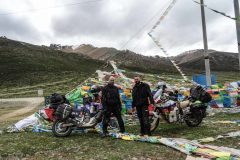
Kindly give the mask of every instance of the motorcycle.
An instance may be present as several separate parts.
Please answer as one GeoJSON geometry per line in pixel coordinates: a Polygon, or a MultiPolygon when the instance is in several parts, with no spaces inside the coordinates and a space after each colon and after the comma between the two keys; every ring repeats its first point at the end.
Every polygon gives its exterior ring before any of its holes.
{"type": "MultiPolygon", "coordinates": [[[[101,122],[102,122],[103,112],[103,111],[100,104],[95,104],[84,106],[79,109],[73,109],[70,105],[64,104],[59,106],[54,115],[55,119],[55,120],[52,127],[52,131],[55,137],[65,137],[69,136],[72,132],[73,130],[80,129],[84,129],[95,128],[95,126],[101,122]]],[[[110,120],[109,125],[112,128],[118,128],[118,124],[115,118],[112,117],[110,120]]]]}
{"type": "Polygon", "coordinates": [[[207,103],[212,99],[210,95],[201,87],[198,86],[191,89],[190,92],[191,95],[185,99],[183,101],[179,102],[176,97],[172,97],[167,95],[165,95],[159,100],[158,101],[152,110],[151,112],[150,110],[149,117],[151,126],[150,130],[153,131],[158,127],[161,118],[162,119],[166,121],[166,122],[170,124],[175,123],[184,123],[184,122],[190,127],[196,127],[200,125],[202,121],[206,116],[207,103]]]}

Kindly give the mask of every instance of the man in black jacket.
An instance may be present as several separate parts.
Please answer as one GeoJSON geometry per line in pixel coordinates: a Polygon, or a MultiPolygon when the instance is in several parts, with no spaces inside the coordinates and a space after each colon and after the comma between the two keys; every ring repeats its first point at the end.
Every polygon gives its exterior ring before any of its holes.
{"type": "Polygon", "coordinates": [[[114,84],[114,77],[110,77],[108,84],[102,89],[102,97],[101,99],[103,107],[104,112],[103,123],[103,137],[105,137],[108,133],[107,129],[111,114],[112,114],[117,118],[120,129],[120,132],[123,133],[125,132],[125,128],[123,120],[121,116],[121,102],[119,93],[118,89],[114,84]]]}
{"type": "Polygon", "coordinates": [[[145,83],[141,82],[140,77],[136,76],[135,78],[134,76],[135,86],[133,87],[132,94],[133,100],[132,104],[133,110],[137,109],[137,114],[140,122],[141,128],[141,136],[142,136],[146,135],[151,136],[150,128],[149,115],[148,108],[149,104],[154,104],[154,102],[149,85],[145,83]]]}

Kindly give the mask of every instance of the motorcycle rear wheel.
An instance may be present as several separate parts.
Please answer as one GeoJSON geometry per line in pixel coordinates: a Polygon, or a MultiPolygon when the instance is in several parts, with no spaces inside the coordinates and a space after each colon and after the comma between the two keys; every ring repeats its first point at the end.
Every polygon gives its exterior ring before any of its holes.
{"type": "Polygon", "coordinates": [[[65,137],[69,136],[72,132],[72,127],[62,127],[60,126],[66,122],[60,120],[56,120],[53,124],[52,129],[53,135],[57,137],[65,137]]]}
{"type": "Polygon", "coordinates": [[[185,119],[185,123],[186,123],[188,127],[196,127],[200,125],[203,119],[203,118],[193,116],[195,115],[190,114],[188,115],[186,116],[188,116],[186,120],[185,119]]]}

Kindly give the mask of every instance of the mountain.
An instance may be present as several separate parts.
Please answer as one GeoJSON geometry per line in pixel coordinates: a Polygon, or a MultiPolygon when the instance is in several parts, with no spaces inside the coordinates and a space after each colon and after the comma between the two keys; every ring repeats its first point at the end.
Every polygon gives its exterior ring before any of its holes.
{"type": "MultiPolygon", "coordinates": [[[[87,44],[76,46],[64,46],[51,44],[50,47],[44,46],[40,46],[18,41],[12,40],[5,37],[0,37],[0,78],[1,88],[5,86],[13,86],[17,83],[21,85],[32,85],[47,81],[57,81],[63,80],[67,77],[74,77],[78,80],[81,80],[89,76],[106,63],[107,60],[115,60],[121,69],[127,69],[133,71],[137,71],[151,73],[172,73],[177,74],[176,70],[168,59],[164,57],[154,56],[144,56],[128,50],[116,50],[118,49],[104,47],[100,48],[87,44]]],[[[238,67],[238,54],[234,53],[222,52],[210,50],[209,59],[210,57],[211,69],[213,71],[237,71],[238,67]]],[[[204,63],[203,50],[194,50],[192,51],[185,52],[177,56],[171,58],[175,60],[183,70],[194,72],[197,71],[204,72],[204,63]]]]}
{"type": "Polygon", "coordinates": [[[171,65],[171,63],[168,59],[164,57],[160,57],[144,56],[133,52],[129,50],[118,50],[114,48],[100,47],[102,48],[95,47],[89,44],[81,44],[83,45],[75,46],[64,46],[60,47],[63,52],[70,53],[76,53],[78,54],[87,56],[93,59],[104,60],[102,61],[110,60],[114,60],[123,68],[128,68],[128,69],[140,71],[153,73],[158,72],[177,72],[175,68],[171,65]]]}
{"type": "MultiPolygon", "coordinates": [[[[154,56],[144,56],[128,50],[116,50],[118,49],[104,47],[100,48],[91,45],[69,46],[62,46],[59,44],[52,44],[49,46],[43,46],[35,45],[19,41],[9,39],[5,37],[0,37],[0,98],[31,96],[37,96],[37,89],[44,89],[44,96],[47,96],[55,92],[63,94],[73,89],[89,77],[91,77],[96,70],[104,66],[104,70],[109,71],[113,68],[106,64],[107,60],[112,60],[116,61],[120,69],[124,69],[128,71],[170,75],[170,77],[179,77],[179,74],[168,59],[164,57],[154,56]]],[[[190,76],[193,73],[204,72],[204,67],[203,50],[193,50],[181,54],[175,57],[170,57],[173,59],[179,64],[186,74],[190,76]]],[[[233,53],[221,52],[211,50],[210,56],[211,67],[212,71],[236,71],[238,67],[238,61],[237,54],[233,53]]],[[[220,82],[232,81],[238,79],[238,72],[216,72],[220,82]]],[[[131,77],[130,72],[126,72],[127,76],[131,77]]]]}
{"type": "MultiPolygon", "coordinates": [[[[62,51],[70,53],[76,53],[87,56],[94,59],[105,60],[114,60],[120,64],[120,66],[142,71],[153,72],[165,71],[166,72],[177,72],[171,63],[168,58],[157,56],[154,57],[150,56],[144,56],[133,52],[128,50],[122,50],[122,51],[111,48],[104,47],[100,48],[87,44],[83,44],[77,47],[69,46],[63,46],[62,51]]],[[[238,71],[238,54],[234,53],[217,51],[213,50],[209,50],[209,55],[211,70],[216,71],[238,71]]],[[[204,51],[200,49],[196,49],[198,50],[193,50],[182,53],[177,56],[171,58],[176,61],[179,66],[185,70],[189,70],[204,71],[205,67],[204,62],[204,51]]]]}
{"type": "Polygon", "coordinates": [[[4,37],[0,37],[0,88],[7,86],[16,86],[16,84],[23,85],[32,85],[48,81],[62,81],[67,77],[72,78],[74,74],[79,79],[83,79],[89,75],[95,72],[95,70],[104,64],[104,62],[98,60],[94,60],[86,56],[80,55],[73,53],[66,53],[59,50],[51,49],[50,47],[44,46],[33,45],[28,43],[8,39],[4,37]]]}
{"type": "MultiPolygon", "coordinates": [[[[237,71],[238,69],[239,64],[238,59],[238,54],[234,53],[217,51],[213,50],[209,50],[209,57],[211,70],[216,71],[237,71]]],[[[187,69],[196,70],[203,70],[205,69],[204,56],[204,50],[198,49],[199,50],[194,50],[186,52],[183,53],[175,57],[172,57],[177,63],[180,67],[187,69]]]]}
{"type": "MultiPolygon", "coordinates": [[[[111,48],[104,47],[102,48],[98,48],[91,45],[69,46],[62,46],[59,44],[52,44],[49,46],[43,46],[35,45],[19,41],[9,39],[5,37],[0,37],[0,88],[19,87],[29,85],[29,86],[36,85],[40,83],[46,83],[59,81],[63,81],[67,79],[75,78],[76,82],[79,82],[88,77],[107,62],[105,60],[114,60],[118,62],[120,68],[135,71],[154,73],[160,73],[168,71],[176,73],[175,69],[166,58],[147,57],[127,50],[121,51],[111,48]]],[[[104,68],[104,70],[111,70],[109,65],[108,68],[104,68]]]]}
{"type": "Polygon", "coordinates": [[[177,73],[177,71],[171,63],[170,60],[164,57],[160,57],[156,56],[157,57],[150,56],[146,56],[138,54],[128,50],[124,50],[126,51],[121,51],[113,57],[109,58],[119,63],[120,67],[124,68],[128,68],[135,71],[139,71],[153,73],[162,73],[164,72],[177,73]]]}
{"type": "Polygon", "coordinates": [[[93,59],[101,60],[105,60],[117,54],[119,51],[114,48],[110,48],[104,47],[101,48],[95,47],[89,44],[81,44],[83,45],[75,46],[62,46],[62,49],[60,49],[64,52],[71,53],[78,53],[78,54],[87,56],[92,58],[93,59]]]}

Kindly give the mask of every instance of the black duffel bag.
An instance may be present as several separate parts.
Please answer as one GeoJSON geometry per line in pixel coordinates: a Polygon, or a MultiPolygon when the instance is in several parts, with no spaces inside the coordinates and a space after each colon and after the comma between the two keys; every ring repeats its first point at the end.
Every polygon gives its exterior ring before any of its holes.
{"type": "Polygon", "coordinates": [[[67,101],[66,100],[65,96],[61,95],[57,93],[53,93],[50,97],[49,99],[50,103],[50,107],[54,109],[57,109],[59,105],[63,104],[67,101]]]}
{"type": "Polygon", "coordinates": [[[207,103],[211,101],[212,99],[211,95],[207,92],[206,91],[202,86],[195,86],[197,87],[192,87],[190,90],[190,95],[193,100],[198,100],[204,103],[207,103]]]}

